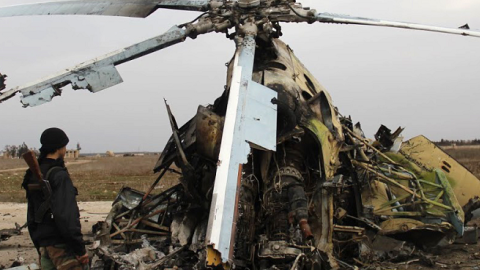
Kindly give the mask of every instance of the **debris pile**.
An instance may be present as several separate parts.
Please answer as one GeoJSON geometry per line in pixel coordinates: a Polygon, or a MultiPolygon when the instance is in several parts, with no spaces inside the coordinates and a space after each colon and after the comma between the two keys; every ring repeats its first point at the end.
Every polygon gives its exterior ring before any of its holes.
{"type": "MultiPolygon", "coordinates": [[[[286,269],[311,267],[342,268],[368,267],[384,261],[408,264],[414,262],[435,265],[434,260],[424,254],[423,249],[450,244],[464,232],[465,215],[450,183],[456,183],[443,170],[434,168],[430,169],[416,156],[415,150],[431,142],[420,136],[398,145],[399,132],[392,133],[382,125],[374,141],[365,138],[359,124],[353,126],[349,118],[341,118],[345,141],[338,155],[342,162],[331,180],[325,180],[325,168],[314,167],[321,160],[313,159],[319,152],[304,159],[299,158],[309,149],[297,148],[301,142],[295,142],[293,149],[282,145],[276,155],[253,151],[243,168],[239,197],[233,260],[229,264],[239,268],[286,269]],[[270,168],[263,163],[268,159],[276,166],[270,168]]],[[[204,153],[213,153],[214,143],[210,143],[211,151],[199,150],[198,141],[205,147],[201,124],[207,122],[221,124],[210,108],[200,107],[197,116],[180,129],[173,126],[175,136],[169,141],[154,170],[161,173],[146,194],[126,187],[121,190],[106,221],[95,225],[96,241],[94,246],[95,254],[92,264],[92,269],[133,269],[226,267],[216,250],[207,244],[209,209],[215,173],[215,163],[204,153]],[[179,175],[179,184],[159,194],[150,194],[165,173],[173,162],[183,170],[179,175]],[[178,145],[174,137],[179,137],[178,145]]],[[[465,168],[452,163],[450,167],[467,172],[465,168]]],[[[469,205],[475,204],[476,200],[472,199],[469,205]]],[[[306,132],[295,132],[296,136],[306,132]]]]}
{"type": "Polygon", "coordinates": [[[160,265],[164,266],[177,258],[173,255],[184,257],[188,251],[183,251],[183,247],[189,239],[185,239],[188,229],[176,213],[182,208],[184,193],[181,187],[177,185],[162,193],[154,196],[128,188],[123,188],[119,193],[105,222],[95,224],[93,230],[97,240],[92,247],[97,251],[92,263],[92,269],[103,269],[119,265],[123,269],[155,269],[160,265]]]}
{"type": "Polygon", "coordinates": [[[8,240],[9,238],[16,235],[20,235],[22,234],[21,230],[26,227],[26,223],[22,226],[21,226],[17,223],[15,223],[15,228],[11,229],[4,229],[0,230],[0,242],[8,240]]]}

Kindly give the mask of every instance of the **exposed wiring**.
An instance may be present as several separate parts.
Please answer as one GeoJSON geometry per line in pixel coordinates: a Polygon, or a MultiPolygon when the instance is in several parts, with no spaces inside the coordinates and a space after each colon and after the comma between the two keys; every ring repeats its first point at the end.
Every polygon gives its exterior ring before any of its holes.
{"type": "Polygon", "coordinates": [[[201,14],[193,20],[189,22],[182,24],[179,25],[179,28],[185,27],[186,25],[191,24],[195,22],[205,15],[209,13],[207,12],[205,12],[201,14]]]}

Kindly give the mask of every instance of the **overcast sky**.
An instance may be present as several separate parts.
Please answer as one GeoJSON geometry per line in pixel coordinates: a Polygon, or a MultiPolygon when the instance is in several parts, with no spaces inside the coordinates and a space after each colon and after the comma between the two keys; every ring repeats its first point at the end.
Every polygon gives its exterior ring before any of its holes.
{"type": "MultiPolygon", "coordinates": [[[[408,138],[422,133],[433,140],[447,139],[471,139],[480,137],[480,39],[437,33],[365,26],[320,24],[283,24],[283,40],[288,43],[305,65],[328,90],[341,113],[361,122],[367,136],[372,137],[381,123],[393,129],[399,126],[407,127],[403,135],[408,138]]],[[[39,136],[45,128],[55,126],[64,129],[70,137],[69,147],[74,148],[76,142],[80,142],[84,152],[127,151],[161,151],[171,133],[163,101],[166,97],[181,125],[194,115],[199,104],[209,104],[222,93],[225,82],[226,64],[234,52],[234,43],[220,34],[208,34],[116,67],[125,82],[95,94],[83,90],[74,91],[65,86],[62,96],[54,98],[52,102],[33,108],[22,108],[18,96],[0,105],[0,148],[7,144],[19,144],[24,141],[31,147],[40,147],[39,136]]],[[[199,13],[159,10],[145,19],[90,16],[45,16],[0,18],[0,72],[8,75],[7,88],[28,83],[92,58],[160,34],[174,25],[193,20],[199,13]]],[[[390,20],[420,23],[454,28],[468,23],[473,30],[480,30],[480,0],[332,0],[326,1],[306,0],[300,2],[319,11],[390,20]]],[[[0,0],[0,7],[25,2],[18,0],[0,0]]]]}

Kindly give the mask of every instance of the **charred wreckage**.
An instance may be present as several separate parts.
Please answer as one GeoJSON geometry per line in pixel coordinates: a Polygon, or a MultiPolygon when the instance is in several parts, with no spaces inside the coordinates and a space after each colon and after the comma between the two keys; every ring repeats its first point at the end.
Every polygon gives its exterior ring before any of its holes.
{"type": "Polygon", "coordinates": [[[480,37],[480,33],[463,28],[453,29],[387,21],[316,12],[290,0],[189,1],[185,0],[145,0],[133,1],[82,0],[53,2],[0,8],[0,16],[74,14],[146,17],[158,8],[204,11],[194,22],[172,27],[167,33],[81,64],[38,82],[0,92],[0,103],[20,92],[23,106],[40,105],[61,94],[62,88],[69,84],[75,89],[85,89],[96,92],[120,83],[122,79],[114,66],[203,34],[220,31],[236,42],[237,50],[228,67],[225,91],[212,105],[199,107],[196,116],[179,128],[168,104],[167,111],[173,133],[153,170],[159,175],[146,193],[123,187],[120,191],[106,220],[95,225],[93,269],[323,269],[355,268],[379,260],[399,260],[416,253],[420,249],[449,244],[465,232],[465,224],[479,205],[477,196],[480,189],[480,181],[464,167],[422,135],[402,143],[401,128],[393,131],[382,125],[373,140],[365,138],[360,125],[342,114],[333,104],[330,95],[281,40],[281,22],[336,23],[395,27],[480,37]],[[178,173],[178,184],[159,194],[151,193],[167,171],[178,173]]]}
{"type": "MultiPolygon", "coordinates": [[[[266,44],[256,53],[254,77],[278,93],[277,143],[275,152],[261,149],[253,149],[239,171],[237,191],[227,194],[235,202],[231,256],[227,264],[222,264],[222,257],[208,241],[211,220],[216,214],[211,206],[215,199],[215,179],[224,127],[229,88],[209,107],[200,106],[196,115],[179,129],[167,104],[173,133],[154,169],[160,175],[146,194],[126,187],[121,190],[105,223],[98,224],[96,230],[100,240],[97,244],[98,269],[114,264],[126,268],[152,269],[156,267],[198,269],[222,267],[257,269],[306,269],[352,268],[356,265],[367,265],[373,261],[404,259],[413,255],[417,248],[426,248],[452,243],[456,237],[463,234],[466,213],[471,214],[474,195],[466,193],[472,187],[480,188],[480,181],[464,167],[423,136],[417,137],[402,143],[401,128],[393,132],[382,125],[373,140],[365,139],[359,123],[354,125],[351,118],[341,116],[325,90],[301,64],[286,45],[277,39],[270,44],[266,44]],[[157,195],[149,194],[166,172],[180,168],[179,184],[157,195]],[[301,71],[297,79],[293,74],[301,71]]],[[[227,86],[232,77],[229,71],[227,86]]],[[[229,66],[230,72],[234,61],[229,66]]]]}

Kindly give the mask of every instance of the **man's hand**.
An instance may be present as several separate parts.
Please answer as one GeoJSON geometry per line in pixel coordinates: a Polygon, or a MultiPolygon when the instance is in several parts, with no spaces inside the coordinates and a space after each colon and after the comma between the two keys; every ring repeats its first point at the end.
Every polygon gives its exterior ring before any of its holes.
{"type": "Polygon", "coordinates": [[[76,259],[83,265],[85,265],[89,263],[89,258],[88,253],[83,254],[85,255],[80,256],[76,256],[76,259]]]}

